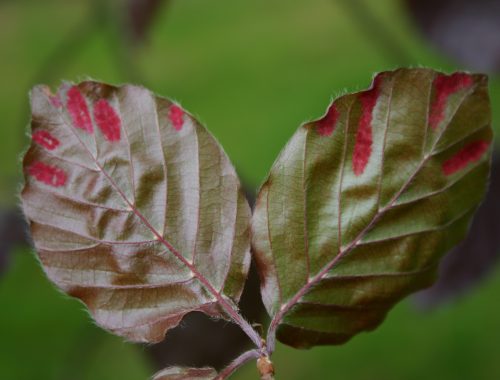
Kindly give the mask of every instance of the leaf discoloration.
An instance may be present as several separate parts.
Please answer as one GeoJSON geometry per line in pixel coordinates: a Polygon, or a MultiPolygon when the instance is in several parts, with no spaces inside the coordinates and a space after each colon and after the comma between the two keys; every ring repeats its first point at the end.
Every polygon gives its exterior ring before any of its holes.
{"type": "Polygon", "coordinates": [[[39,161],[36,161],[31,165],[27,168],[28,173],[39,181],[44,183],[50,186],[57,187],[61,187],[65,185],[67,181],[67,175],[65,171],[60,168],[56,166],[49,165],[39,161]]]}
{"type": "Polygon", "coordinates": [[[169,107],[168,117],[172,125],[175,130],[180,131],[182,128],[184,124],[184,113],[183,109],[179,106],[175,104],[174,104],[169,107]]]}
{"type": "MultiPolygon", "coordinates": [[[[90,115],[89,109],[85,99],[77,86],[72,86],[67,93],[67,102],[66,106],[71,116],[74,126],[83,130],[90,134],[93,133],[93,126],[90,115]]],[[[50,98],[52,103],[52,98],[50,98]]]]}
{"type": "Polygon", "coordinates": [[[490,142],[480,140],[478,141],[474,141],[470,143],[465,146],[458,152],[443,163],[443,171],[445,175],[451,175],[463,169],[469,165],[481,159],[481,158],[488,149],[490,145],[490,142]]]}
{"type": "Polygon", "coordinates": [[[362,175],[372,154],[372,146],[373,142],[372,131],[372,125],[373,111],[377,103],[377,100],[379,96],[381,83],[383,79],[383,75],[380,75],[375,78],[371,89],[363,92],[359,95],[359,100],[361,104],[361,114],[358,129],[356,135],[355,143],[352,161],[353,170],[356,176],[362,175]]]}
{"type": "Polygon", "coordinates": [[[339,113],[335,104],[332,104],[329,108],[326,114],[323,118],[316,122],[317,132],[322,136],[326,137],[331,135],[335,129],[337,121],[338,121],[339,113]]]}
{"type": "Polygon", "coordinates": [[[96,123],[100,129],[106,139],[111,142],[120,140],[121,132],[121,120],[111,105],[104,99],[99,99],[94,105],[94,118],[96,123]]]}
{"type": "Polygon", "coordinates": [[[473,85],[474,81],[471,75],[464,73],[455,73],[450,75],[440,74],[437,75],[433,83],[435,91],[435,98],[431,108],[429,122],[432,129],[438,128],[439,124],[443,119],[446,108],[446,103],[451,95],[457,92],[473,85]]]}
{"type": "Polygon", "coordinates": [[[32,136],[33,140],[34,141],[38,144],[49,150],[53,150],[57,148],[60,144],[59,140],[56,138],[46,130],[40,129],[34,132],[32,136]]]}

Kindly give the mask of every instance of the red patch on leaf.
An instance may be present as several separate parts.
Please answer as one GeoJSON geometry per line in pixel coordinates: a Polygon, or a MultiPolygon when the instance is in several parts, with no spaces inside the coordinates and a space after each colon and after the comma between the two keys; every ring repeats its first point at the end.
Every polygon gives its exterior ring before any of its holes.
{"type": "Polygon", "coordinates": [[[32,137],[34,141],[45,148],[49,150],[53,150],[58,147],[60,143],[58,139],[51,135],[48,131],[44,130],[37,130],[33,135],[32,137]]]}
{"type": "Polygon", "coordinates": [[[119,141],[121,132],[121,119],[111,105],[104,99],[101,99],[95,103],[94,108],[94,115],[95,121],[98,126],[108,141],[119,141]]]}
{"type": "Polygon", "coordinates": [[[467,145],[454,155],[443,163],[442,167],[444,175],[451,175],[464,168],[469,164],[478,161],[483,155],[487,150],[490,144],[489,142],[482,140],[472,142],[467,145]]]}
{"type": "Polygon", "coordinates": [[[436,94],[435,98],[432,104],[430,113],[429,122],[432,129],[436,129],[445,116],[446,103],[449,96],[472,85],[473,83],[473,79],[470,75],[463,73],[455,73],[451,75],[438,74],[434,80],[433,84],[436,94]]]}
{"type": "Polygon", "coordinates": [[[173,126],[175,130],[179,131],[181,130],[184,123],[184,111],[178,106],[174,104],[170,108],[168,113],[168,117],[173,126]]]}
{"type": "Polygon", "coordinates": [[[67,101],[67,107],[72,119],[74,125],[79,128],[89,133],[93,133],[93,128],[89,111],[85,100],[83,96],[77,86],[72,86],[67,93],[68,100],[67,101]]]}
{"type": "Polygon", "coordinates": [[[62,107],[62,102],[58,95],[50,95],[49,98],[50,103],[55,107],[58,108],[62,107]]]}
{"type": "Polygon", "coordinates": [[[333,132],[335,128],[339,115],[338,111],[335,104],[332,104],[329,109],[326,115],[316,123],[317,127],[317,132],[322,136],[330,136],[333,132]]]}
{"type": "Polygon", "coordinates": [[[372,146],[373,142],[372,133],[372,116],[380,91],[380,87],[383,77],[379,74],[375,79],[371,89],[363,92],[359,95],[362,111],[357,132],[353,155],[353,170],[356,176],[363,174],[372,152],[372,146]]]}
{"type": "Polygon", "coordinates": [[[56,187],[60,187],[65,185],[67,181],[67,174],[61,169],[55,166],[48,165],[41,162],[34,162],[28,169],[28,173],[33,176],[38,180],[48,185],[56,187]]]}

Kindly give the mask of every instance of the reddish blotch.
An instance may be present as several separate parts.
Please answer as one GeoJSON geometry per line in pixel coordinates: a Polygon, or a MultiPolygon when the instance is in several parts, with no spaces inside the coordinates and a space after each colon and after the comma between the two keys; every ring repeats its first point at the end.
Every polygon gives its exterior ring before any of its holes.
{"type": "Polygon", "coordinates": [[[317,128],[317,132],[322,136],[330,136],[333,132],[336,126],[337,120],[338,122],[339,113],[335,104],[332,104],[328,110],[327,113],[323,118],[316,122],[317,128]]]}
{"type": "Polygon", "coordinates": [[[56,138],[46,130],[38,130],[34,132],[32,137],[35,142],[40,145],[49,150],[53,150],[57,148],[60,144],[59,140],[56,138]]]}
{"type": "Polygon", "coordinates": [[[471,163],[478,161],[488,149],[490,144],[489,142],[482,140],[478,140],[480,141],[475,141],[468,144],[454,155],[442,164],[443,173],[446,175],[451,175],[464,168],[471,163]]]}
{"type": "Polygon", "coordinates": [[[60,187],[65,185],[67,181],[67,174],[61,169],[55,166],[48,165],[38,161],[32,164],[28,169],[28,173],[36,178],[37,180],[54,187],[60,187]]]}
{"type": "Polygon", "coordinates": [[[121,119],[111,105],[104,99],[99,99],[94,105],[94,118],[96,123],[102,132],[105,138],[109,141],[119,141],[121,136],[121,119]]]}
{"type": "Polygon", "coordinates": [[[184,111],[177,105],[173,104],[170,108],[168,113],[168,117],[173,126],[175,130],[179,131],[181,130],[184,123],[184,111]]]}
{"type": "Polygon", "coordinates": [[[434,80],[433,84],[436,95],[431,107],[429,122],[432,129],[436,129],[441,121],[444,119],[445,115],[446,104],[449,96],[472,85],[473,83],[473,79],[470,75],[463,73],[455,73],[451,75],[438,74],[434,80]]]}
{"type": "Polygon", "coordinates": [[[49,100],[53,107],[59,108],[63,105],[61,100],[58,95],[49,95],[49,100]]]}
{"type": "Polygon", "coordinates": [[[373,111],[380,93],[380,87],[384,76],[378,75],[374,81],[371,89],[363,92],[359,95],[362,111],[360,119],[354,147],[352,164],[355,175],[358,176],[363,173],[369,161],[372,151],[373,138],[372,135],[372,121],[373,111]]]}
{"type": "Polygon", "coordinates": [[[89,133],[93,133],[93,127],[90,115],[87,104],[83,96],[77,86],[72,86],[67,93],[67,107],[72,119],[74,125],[79,128],[89,133]]]}

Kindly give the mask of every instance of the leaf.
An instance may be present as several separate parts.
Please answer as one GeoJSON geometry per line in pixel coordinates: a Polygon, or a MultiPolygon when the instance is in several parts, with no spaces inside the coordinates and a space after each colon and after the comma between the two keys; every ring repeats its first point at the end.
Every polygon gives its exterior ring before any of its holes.
{"type": "Polygon", "coordinates": [[[341,97],[334,101],[323,118],[301,126],[281,153],[260,191],[253,217],[253,244],[262,282],[261,293],[268,312],[273,318],[270,328],[268,348],[274,350],[274,331],[280,341],[295,347],[307,348],[315,345],[344,343],[357,333],[377,328],[394,304],[410,293],[430,285],[435,279],[439,258],[465,236],[471,217],[483,196],[488,178],[492,134],[486,76],[457,73],[449,76],[426,69],[400,69],[376,75],[371,89],[341,97]]]}
{"type": "Polygon", "coordinates": [[[203,368],[193,368],[173,367],[169,367],[159,372],[153,376],[153,380],[213,380],[217,376],[217,372],[212,368],[207,367],[203,368]]]}
{"type": "Polygon", "coordinates": [[[33,142],[24,159],[25,186],[22,192],[22,206],[30,224],[35,247],[47,276],[64,291],[84,302],[99,325],[112,332],[133,341],[157,342],[189,312],[200,311],[217,318],[237,318],[236,306],[242,291],[250,263],[249,246],[250,210],[234,169],[219,144],[193,117],[167,99],[157,97],[142,87],[127,85],[116,87],[87,80],[77,85],[62,84],[57,95],[51,95],[44,86],[36,86],[31,93],[33,142]]]}

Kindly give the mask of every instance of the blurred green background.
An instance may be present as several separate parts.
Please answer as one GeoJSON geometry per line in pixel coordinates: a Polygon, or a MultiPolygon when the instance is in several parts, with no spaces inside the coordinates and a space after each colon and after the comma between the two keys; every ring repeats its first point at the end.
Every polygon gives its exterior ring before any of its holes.
{"type": "MultiPolygon", "coordinates": [[[[28,89],[41,81],[55,87],[62,79],[77,80],[89,77],[112,83],[133,82],[144,84],[159,94],[176,99],[203,121],[222,144],[249,188],[256,189],[283,146],[302,121],[321,116],[332,98],[341,93],[368,87],[374,72],[405,66],[427,66],[448,71],[468,68],[442,53],[420,34],[402,0],[362,1],[364,11],[377,21],[383,32],[370,30],[373,20],[357,16],[345,0],[174,0],[157,9],[146,40],[136,39],[127,30],[127,1],[4,0],[0,2],[0,116],[0,206],[16,205],[20,176],[20,155],[27,142],[26,134],[29,118],[28,89]]],[[[386,321],[376,332],[360,335],[344,346],[298,351],[279,345],[274,358],[279,379],[344,379],[348,380],[397,379],[500,379],[500,307],[497,303],[500,290],[499,268],[468,296],[430,312],[417,311],[412,302],[406,301],[395,308],[386,321]]],[[[49,284],[31,251],[26,248],[17,248],[10,259],[8,270],[0,278],[0,379],[14,380],[119,379],[147,379],[156,369],[144,347],[127,344],[95,327],[81,304],[62,295],[49,284]]],[[[493,73],[490,80],[495,129],[500,130],[500,76],[493,73]]],[[[251,363],[233,378],[238,380],[256,379],[255,367],[251,363]]]]}

